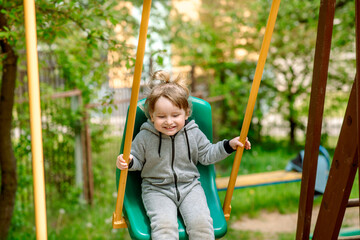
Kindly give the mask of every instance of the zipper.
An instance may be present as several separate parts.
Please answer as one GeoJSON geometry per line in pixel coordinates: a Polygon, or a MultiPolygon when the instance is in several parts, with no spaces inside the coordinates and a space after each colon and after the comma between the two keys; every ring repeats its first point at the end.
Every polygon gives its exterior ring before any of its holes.
{"type": "Polygon", "coordinates": [[[172,169],[174,177],[174,180],[176,192],[177,201],[181,200],[180,199],[180,194],[177,183],[177,177],[176,173],[174,169],[175,153],[175,138],[174,136],[170,136],[172,141],[172,169]]]}

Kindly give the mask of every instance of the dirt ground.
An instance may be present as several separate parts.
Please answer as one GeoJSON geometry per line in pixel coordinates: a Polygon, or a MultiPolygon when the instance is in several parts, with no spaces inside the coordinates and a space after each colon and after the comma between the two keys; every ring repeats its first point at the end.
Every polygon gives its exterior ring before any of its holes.
{"type": "MultiPolygon", "coordinates": [[[[243,217],[241,220],[234,222],[231,226],[231,228],[238,230],[259,232],[272,234],[273,233],[292,233],[296,232],[297,220],[297,213],[291,214],[282,214],[275,212],[271,212],[271,213],[264,211],[256,218],[243,217]]],[[[342,228],[354,228],[358,229],[360,225],[359,224],[359,209],[355,207],[351,208],[347,208],[343,221],[342,228]]],[[[315,207],[313,211],[311,222],[312,227],[311,232],[312,232],[314,227],[319,210],[319,207],[315,207]]]]}

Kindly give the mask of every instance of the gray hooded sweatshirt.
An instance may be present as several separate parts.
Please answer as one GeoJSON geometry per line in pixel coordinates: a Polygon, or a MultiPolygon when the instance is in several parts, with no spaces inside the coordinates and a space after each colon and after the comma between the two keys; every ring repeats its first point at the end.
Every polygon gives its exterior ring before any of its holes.
{"type": "Polygon", "coordinates": [[[199,178],[200,175],[196,166],[199,163],[206,165],[213,164],[224,159],[233,152],[228,140],[224,140],[214,144],[211,143],[197,125],[194,120],[187,122],[185,126],[178,132],[174,136],[170,136],[163,134],[156,130],[152,122],[149,120],[141,126],[140,131],[133,141],[131,152],[133,159],[129,166],[130,171],[141,170],[141,176],[145,182],[151,185],[162,187],[166,185],[190,184],[199,178]]]}

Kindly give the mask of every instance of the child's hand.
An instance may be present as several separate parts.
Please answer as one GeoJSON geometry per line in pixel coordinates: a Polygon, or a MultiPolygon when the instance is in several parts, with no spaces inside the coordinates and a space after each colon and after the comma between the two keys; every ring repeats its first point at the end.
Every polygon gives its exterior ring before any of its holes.
{"type": "Polygon", "coordinates": [[[231,140],[230,141],[229,143],[231,147],[235,150],[238,148],[236,147],[243,147],[247,150],[250,150],[251,148],[251,144],[248,140],[248,138],[246,138],[245,145],[244,147],[244,143],[243,145],[239,140],[239,137],[236,137],[231,140]]]}
{"type": "MultiPolygon", "coordinates": [[[[121,169],[119,170],[124,170],[128,168],[128,164],[126,162],[123,157],[123,154],[120,154],[117,158],[116,164],[117,168],[121,169]]],[[[132,161],[133,157],[130,153],[129,162],[132,161]]]]}

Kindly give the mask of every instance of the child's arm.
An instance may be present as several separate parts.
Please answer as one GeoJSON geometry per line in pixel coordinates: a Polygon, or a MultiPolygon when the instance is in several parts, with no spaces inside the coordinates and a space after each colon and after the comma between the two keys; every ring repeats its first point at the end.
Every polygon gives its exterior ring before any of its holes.
{"type": "Polygon", "coordinates": [[[225,140],[212,144],[210,142],[203,133],[199,130],[198,134],[196,136],[196,140],[198,148],[198,158],[199,162],[205,165],[213,164],[220,161],[224,159],[239,147],[243,147],[248,150],[251,149],[251,145],[247,138],[245,142],[245,146],[239,141],[239,137],[236,137],[230,140],[225,140]]]}

